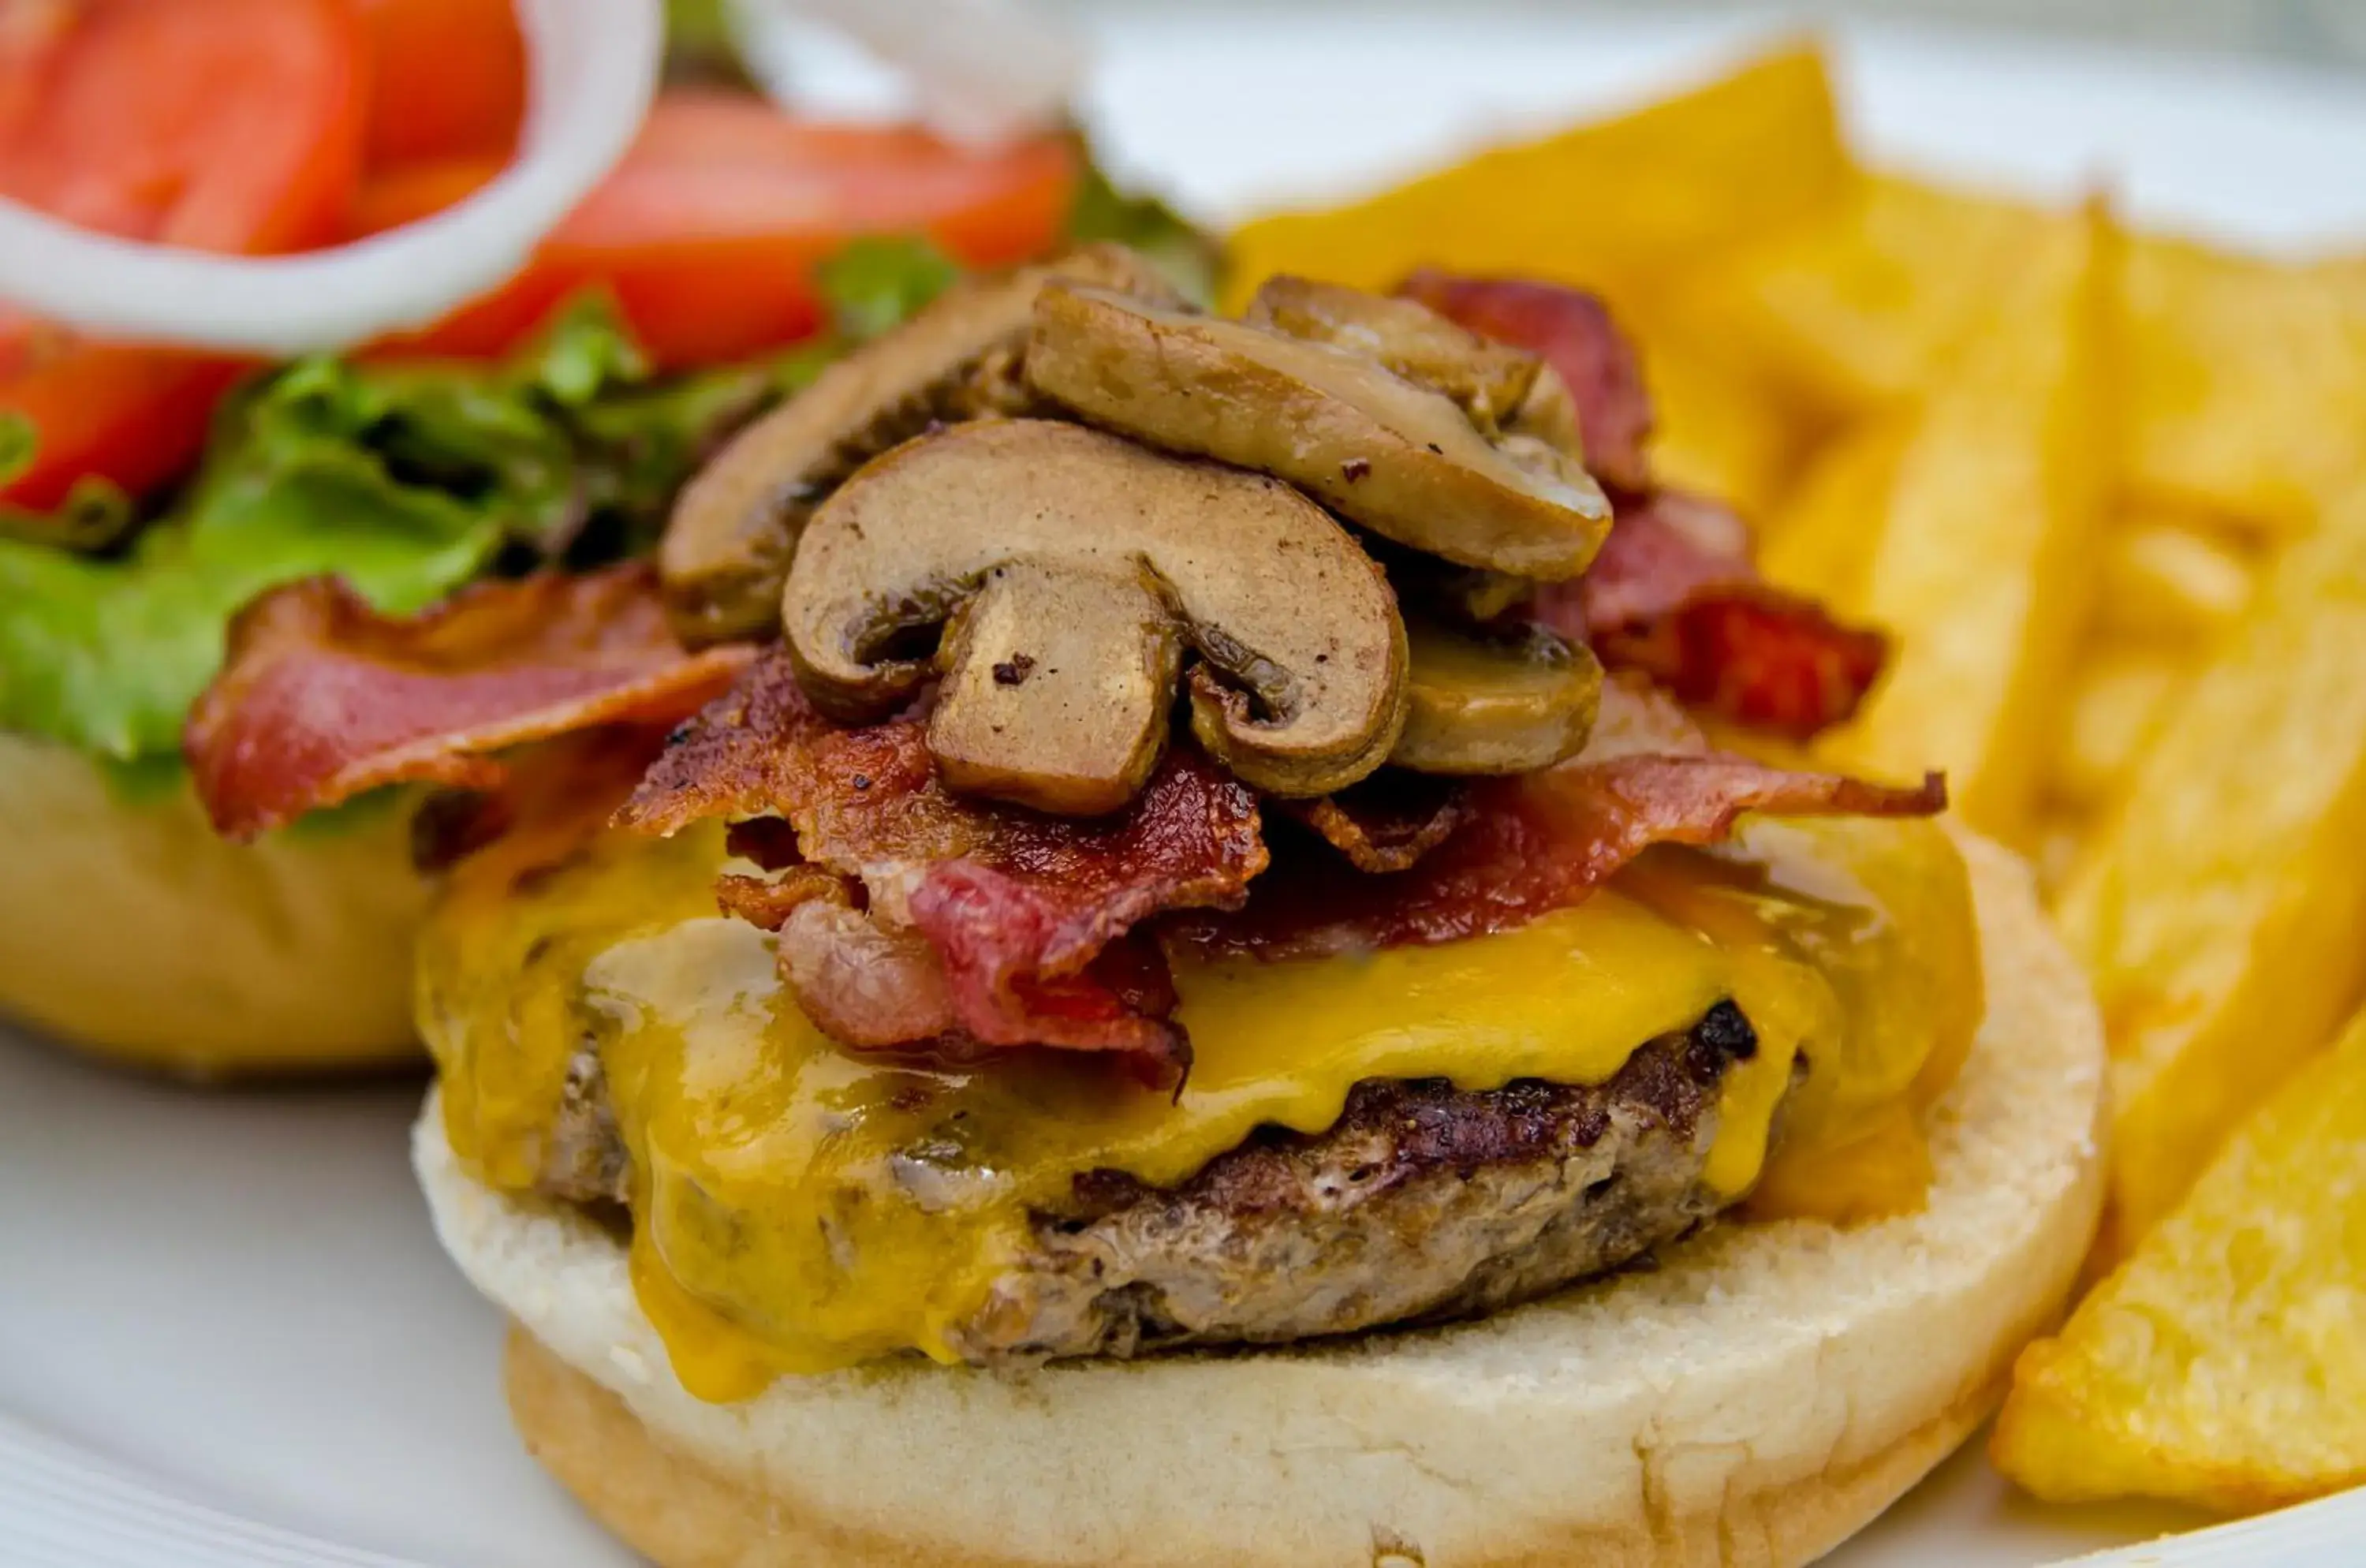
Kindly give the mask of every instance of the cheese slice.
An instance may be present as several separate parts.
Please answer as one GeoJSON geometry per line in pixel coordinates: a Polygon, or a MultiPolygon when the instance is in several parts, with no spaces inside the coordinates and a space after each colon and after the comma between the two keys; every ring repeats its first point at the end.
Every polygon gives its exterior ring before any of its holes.
{"type": "Polygon", "coordinates": [[[951,1360],[950,1332],[983,1306],[1041,1211],[1059,1209],[1080,1174],[1102,1169],[1171,1187],[1264,1126],[1317,1133],[1335,1121],[1353,1085],[1366,1079],[1440,1077],[1476,1091],[1527,1078],[1588,1084],[1607,1080],[1645,1041],[1686,1028],[1729,998],[1757,1031],[1757,1051],[1727,1073],[1703,1179],[1733,1198],[1756,1183],[1798,1057],[1810,1064],[1798,1100],[1820,1141],[1841,1136],[1869,1107],[1904,1102],[1977,1016],[1968,893],[1951,843],[1927,823],[1760,824],[1729,852],[1659,851],[1588,901],[1490,937],[1319,960],[1178,964],[1175,978],[1195,1064],[1179,1098],[1140,1088],[1091,1059],[1053,1052],[1011,1055],[974,1071],[939,1070],[844,1052],[804,1020],[779,983],[767,934],[715,914],[711,886],[725,859],[718,830],[702,827],[666,843],[612,837],[557,870],[464,865],[425,937],[421,962],[421,1023],[441,1063],[453,1146],[491,1185],[530,1190],[580,1047],[595,1043],[634,1169],[632,1276],[687,1388],[712,1400],[750,1395],[772,1379],[913,1349],[951,1360]]]}

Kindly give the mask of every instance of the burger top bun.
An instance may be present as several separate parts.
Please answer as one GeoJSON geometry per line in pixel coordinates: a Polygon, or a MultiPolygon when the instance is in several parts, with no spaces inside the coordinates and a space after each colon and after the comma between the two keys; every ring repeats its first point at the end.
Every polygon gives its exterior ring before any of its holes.
{"type": "Polygon", "coordinates": [[[119,787],[89,758],[53,743],[0,732],[0,1015],[115,1060],[193,1077],[295,1073],[405,1061],[419,1053],[409,1017],[412,933],[426,904],[426,888],[411,866],[404,814],[392,811],[276,833],[248,846],[218,839],[185,783],[150,797],[119,787]]]}
{"type": "Polygon", "coordinates": [[[415,1138],[415,1157],[443,1241],[477,1285],[516,1319],[509,1382],[513,1413],[534,1451],[603,1522],[664,1568],[1045,1564],[1184,1568],[1216,1562],[1283,1568],[1806,1562],[1863,1525],[1955,1446],[1993,1407],[2016,1349],[2059,1310],[2096,1222],[2105,1058],[2086,984],[2044,923],[2021,863],[1988,844],[1968,841],[1989,987],[1987,1018],[1964,1074],[1932,1114],[1935,1181],[1925,1213],[1847,1230],[1810,1222],[1719,1224],[1665,1253],[1656,1271],[1629,1273],[1479,1322],[1238,1353],[1056,1364],[1022,1375],[985,1374],[908,1359],[777,1383],[745,1404],[709,1405],[686,1395],[634,1296],[619,1242],[580,1214],[496,1196],[456,1167],[432,1096],[415,1138]]]}

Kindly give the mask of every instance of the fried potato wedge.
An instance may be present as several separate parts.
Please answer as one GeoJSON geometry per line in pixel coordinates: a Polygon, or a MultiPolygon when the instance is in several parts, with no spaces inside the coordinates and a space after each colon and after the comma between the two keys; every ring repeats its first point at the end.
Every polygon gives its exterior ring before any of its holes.
{"type": "Polygon", "coordinates": [[[2198,518],[2149,507],[2140,507],[2116,517],[2112,525],[2097,594],[2096,617],[2098,633],[2112,639],[2180,647],[2190,653],[2214,641],[2236,618],[2252,592],[2255,571],[2252,555],[2198,518]]]}
{"type": "Polygon", "coordinates": [[[1892,488],[1907,446],[1917,434],[1917,422],[1910,417],[1869,420],[1820,446],[1761,530],[1761,566],[1771,581],[1852,614],[1863,597],[1870,554],[1881,534],[1892,488]]]}
{"type": "Polygon", "coordinates": [[[2126,281],[2126,484],[2140,498],[2211,513],[2280,536],[2304,531],[2366,471],[2366,271],[2338,264],[2293,265],[2239,257],[2185,242],[2154,239],[2132,246],[2126,281]]]}
{"type": "Polygon", "coordinates": [[[2100,208],[2090,208],[2083,222],[2048,229],[2005,281],[1993,311],[1977,323],[1950,378],[1930,394],[1899,457],[1865,552],[1862,590],[1842,601],[1854,614],[1903,634],[1890,670],[1855,725],[1834,739],[1837,756],[1848,765],[1904,775],[1932,765],[1948,769],[1952,797],[1970,825],[2011,843],[2029,843],[2045,767],[2067,695],[2069,669],[2090,607],[2110,465],[2109,319],[2121,248],[2115,225],[2100,208]]]}
{"type": "Polygon", "coordinates": [[[2048,792],[2056,801],[2079,812],[2092,812],[2111,799],[2128,773],[2173,696],[2192,675],[2188,659],[2157,648],[2106,646],[2085,653],[2075,672],[2063,738],[2048,780],[2048,792]]]}
{"type": "Polygon", "coordinates": [[[1274,273],[1293,273],[1373,288],[1388,288],[1419,265],[1478,273],[1504,272],[1606,289],[1623,304],[1628,292],[1617,285],[1651,280],[1835,201],[1845,190],[1850,168],[1822,57],[1809,47],[1774,52],[1714,82],[1606,120],[1579,126],[1540,140],[1496,148],[1364,200],[1328,209],[1281,214],[1250,222],[1231,236],[1228,310],[1240,310],[1262,280],[1274,273]]]}
{"type": "Polygon", "coordinates": [[[2366,978],[2366,490],[2277,558],[2219,654],[2185,690],[2129,777],[2065,889],[2056,912],[2095,983],[2114,1053],[2115,1120],[2109,1236],[2121,1247],[2142,1235],[2180,1196],[2234,1121],[2331,1036],[2366,978]]]}
{"type": "Polygon", "coordinates": [[[1795,457],[1809,433],[1786,415],[1784,401],[1755,378],[1699,350],[1663,336],[1643,345],[1644,376],[1654,407],[1654,428],[1650,457],[1655,477],[1668,485],[1723,499],[1753,523],[1766,516],[1787,481],[1795,457]]]}
{"type": "Polygon", "coordinates": [[[2028,852],[2042,895],[2050,902],[2067,880],[2083,848],[2082,822],[2075,816],[2056,809],[2043,816],[2032,840],[2032,846],[2028,852]]]}
{"type": "Polygon", "coordinates": [[[2037,1496],[2070,1502],[2141,1495],[2229,1510],[2258,1510],[2366,1482],[2366,1018],[2360,1019],[2336,1049],[2313,1060],[2239,1129],[2180,1207],[2148,1235],[2126,1263],[2080,1305],[2059,1336],[2025,1350],[1991,1443],[1995,1462],[2037,1496]]]}
{"type": "Polygon", "coordinates": [[[2000,284],[2046,232],[2076,226],[2077,217],[1881,174],[1854,181],[1850,197],[1820,221],[1754,240],[1687,283],[1680,308],[1727,344],[1737,361],[1834,419],[1853,418],[1870,408],[1916,395],[1932,383],[1991,306],[2000,284]]]}

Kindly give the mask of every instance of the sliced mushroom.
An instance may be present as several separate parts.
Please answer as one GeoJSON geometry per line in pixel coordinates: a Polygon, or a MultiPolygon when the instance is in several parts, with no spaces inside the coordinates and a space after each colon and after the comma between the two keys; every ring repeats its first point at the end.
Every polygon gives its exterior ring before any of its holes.
{"type": "Polygon", "coordinates": [[[1538,585],[1532,580],[1476,569],[1449,569],[1439,574],[1434,584],[1434,599],[1454,624],[1477,627],[1493,626],[1533,600],[1538,585]]]}
{"type": "Polygon", "coordinates": [[[1287,275],[1277,275],[1261,285],[1245,313],[1246,321],[1302,340],[1327,344],[1374,360],[1395,374],[1437,390],[1454,400],[1482,433],[1493,434],[1510,421],[1528,396],[1543,363],[1536,355],[1475,333],[1418,301],[1287,275]]]}
{"type": "Polygon", "coordinates": [[[1523,627],[1515,635],[1491,636],[1455,630],[1419,617],[1409,620],[1408,722],[1390,759],[1394,764],[1427,773],[1504,774],[1531,772],[1573,756],[1585,743],[1598,707],[1603,672],[1591,652],[1540,627],[1523,627]]]}
{"type": "Polygon", "coordinates": [[[1363,542],[1387,575],[1409,621],[1415,615],[1435,616],[1456,627],[1489,629],[1530,604],[1539,585],[1532,580],[1483,569],[1458,566],[1367,535],[1363,542]]]}
{"type": "Polygon", "coordinates": [[[1019,372],[1035,294],[1049,277],[1079,279],[1170,303],[1179,299],[1148,263],[1120,245],[1082,247],[1044,265],[959,284],[905,323],[828,367],[808,389],[739,434],[684,488],[659,551],[661,576],[676,632],[691,646],[763,635],[776,625],[780,590],[805,520],[817,502],[864,461],[935,423],[1022,411],[1030,400],[1019,372]]]}
{"type": "Polygon", "coordinates": [[[1583,471],[1535,472],[1497,451],[1453,400],[1345,349],[1291,338],[1245,322],[1182,314],[1094,288],[1055,282],[1039,293],[1026,369],[1031,385],[1089,423],[1179,452],[1206,456],[1290,479],[1354,522],[1416,549],[1463,563],[1549,581],[1575,576],[1586,566],[1609,526],[1609,503],[1583,471]]]}
{"type": "Polygon", "coordinates": [[[1143,787],[1163,753],[1181,650],[1178,629],[1157,583],[1139,562],[1121,563],[1116,570],[1039,558],[1016,559],[993,568],[948,626],[938,661],[948,674],[930,724],[930,750],[948,786],[964,793],[994,796],[1066,815],[1095,815],[1116,809],[1143,787]]]}
{"type": "Polygon", "coordinates": [[[1581,423],[1574,396],[1559,372],[1549,365],[1542,364],[1520,403],[1504,424],[1508,436],[1538,439],[1582,465],[1584,454],[1581,423]]]}
{"type": "Polygon", "coordinates": [[[1528,352],[1475,333],[1415,299],[1377,295],[1346,287],[1279,274],[1261,286],[1245,318],[1249,321],[1301,340],[1323,343],[1373,360],[1400,377],[1438,391],[1455,402],[1501,454],[1534,476],[1584,491],[1595,485],[1586,469],[1575,400],[1559,373],[1548,363],[1528,352]]]}
{"type": "Polygon", "coordinates": [[[1165,739],[1179,648],[1194,649],[1193,727],[1203,744],[1245,781],[1279,795],[1321,795],[1365,775],[1386,759],[1404,723],[1405,635],[1382,573],[1339,525],[1286,484],[1235,469],[1180,460],[1088,429],[1050,421],[1013,420],[958,425],[912,441],[869,464],[817,510],[807,525],[782,599],[784,641],[809,696],[828,714],[858,723],[904,705],[934,667],[945,677],[930,722],[930,742],[949,784],[1051,810],[1077,814],[1111,810],[1141,785],[1165,739]],[[933,660],[915,649],[915,634],[952,622],[933,660]]]}

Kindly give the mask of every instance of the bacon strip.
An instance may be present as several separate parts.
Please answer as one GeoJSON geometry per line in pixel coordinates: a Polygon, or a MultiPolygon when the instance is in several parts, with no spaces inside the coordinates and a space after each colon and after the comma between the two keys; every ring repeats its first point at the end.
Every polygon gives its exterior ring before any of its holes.
{"type": "MultiPolygon", "coordinates": [[[[811,864],[860,884],[873,924],[890,933],[917,932],[935,954],[960,1032],[988,1046],[1036,1044],[1123,1053],[1160,1075],[1179,1071],[1186,1051],[1180,1032],[1164,1020],[1173,997],[1155,951],[1120,942],[1132,926],[1164,909],[1236,906],[1267,861],[1255,795],[1192,748],[1177,748],[1124,811],[1101,819],[1068,819],[954,796],[937,781],[920,721],[909,717],[861,728],[835,728],[806,703],[785,655],[775,650],[687,728],[618,818],[623,826],[665,833],[707,815],[780,816],[794,829],[797,850],[811,864]]],[[[859,1043],[910,1026],[865,1024],[840,1015],[834,1035],[859,1043]]],[[[819,976],[834,963],[783,945],[784,972],[819,976]]],[[[800,931],[821,932],[824,919],[803,916],[800,931]]],[[[833,920],[832,940],[848,938],[846,922],[833,920]]]]}
{"type": "MultiPolygon", "coordinates": [[[[1246,906],[1236,913],[1189,915],[1166,923],[1168,938],[1205,953],[1283,958],[1410,943],[1437,943],[1513,928],[1584,898],[1653,843],[1713,843],[1729,834],[1740,814],[1906,816],[1932,814],[1945,807],[1944,781],[1933,773],[1919,788],[1893,788],[1839,775],[1794,772],[1729,753],[1619,750],[1615,745],[1538,774],[1480,782],[1470,791],[1468,818],[1448,840],[1407,872],[1378,876],[1358,872],[1328,855],[1301,854],[1260,881],[1246,906]]],[[[1628,738],[1649,733],[1649,726],[1620,722],[1613,733],[1628,738]]]]}
{"type": "Polygon", "coordinates": [[[1276,801],[1271,803],[1315,832],[1361,871],[1380,874],[1405,870],[1447,840],[1469,812],[1461,781],[1386,769],[1335,795],[1310,800],[1276,801]]]}
{"type": "Polygon", "coordinates": [[[1589,292],[1528,280],[1461,276],[1425,267],[1406,277],[1397,290],[1479,333],[1534,353],[1550,364],[1572,397],[1588,468],[1604,484],[1638,491],[1650,484],[1645,449],[1654,421],[1637,355],[1598,297],[1589,292]]]}
{"type": "Polygon", "coordinates": [[[1519,280],[1461,277],[1425,269],[1406,280],[1400,290],[1472,330],[1538,355],[1553,366],[1572,393],[1590,470],[1616,493],[1617,522],[1585,577],[1541,589],[1534,615],[1565,635],[1586,637],[1607,666],[1646,671],[1685,701],[1745,727],[1802,740],[1853,716],[1882,671],[1887,646],[1879,633],[1842,624],[1812,602],[1774,588],[1759,576],[1746,524],[1717,501],[1654,488],[1644,456],[1652,417],[1636,355],[1597,297],[1579,290],[1519,280]]]}
{"type": "Polygon", "coordinates": [[[1624,502],[1603,548],[1583,579],[1541,587],[1532,615],[1557,631],[1588,639],[1607,666],[1644,671],[1685,702],[1748,728],[1802,740],[1852,717],[1877,679],[1887,659],[1887,640],[1877,632],[1840,623],[1817,604],[1767,584],[1757,573],[1746,525],[1718,502],[1681,492],[1662,491],[1646,502],[1624,502]]]}
{"type": "Polygon", "coordinates": [[[273,590],[248,605],[231,624],[225,666],[193,708],[183,739],[197,790],[220,832],[242,840],[380,785],[417,780],[480,790],[499,786],[505,772],[490,752],[606,724],[665,724],[694,711],[727,683],[749,657],[742,648],[685,652],[668,630],[651,567],[631,564],[584,576],[554,575],[475,586],[413,617],[383,616],[336,579],[315,579],[273,590]]]}
{"type": "MultiPolygon", "coordinates": [[[[1162,1086],[1178,1084],[1189,1065],[1188,1039],[1168,1019],[1177,1003],[1162,953],[1139,936],[1121,938],[1079,976],[1027,985],[996,1008],[1011,1038],[985,1039],[974,1030],[933,946],[917,931],[889,930],[851,906],[824,896],[797,901],[777,926],[779,964],[784,981],[811,1022],[838,1041],[858,1050],[890,1052],[942,1066],[966,1066],[1014,1046],[1030,1045],[1114,1054],[1147,1082],[1162,1086]]],[[[726,908],[741,910],[726,894],[726,908]]]]}
{"type": "Polygon", "coordinates": [[[420,804],[411,821],[411,861],[421,872],[438,873],[496,845],[505,863],[522,872],[559,864],[607,829],[608,818],[629,795],[666,743],[667,725],[609,725],[554,738],[507,761],[501,781],[490,790],[447,789],[433,791],[420,804]]]}

